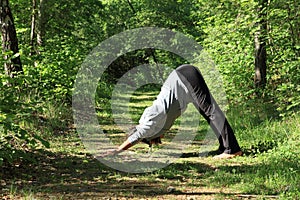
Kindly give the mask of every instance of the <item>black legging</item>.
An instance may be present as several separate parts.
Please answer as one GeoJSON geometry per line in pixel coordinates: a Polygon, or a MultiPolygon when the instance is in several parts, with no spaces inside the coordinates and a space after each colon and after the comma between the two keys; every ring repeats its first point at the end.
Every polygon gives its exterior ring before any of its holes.
{"type": "Polygon", "coordinates": [[[208,122],[218,138],[220,145],[219,150],[225,153],[233,154],[241,150],[235,136],[233,131],[226,117],[220,108],[211,94],[199,70],[195,67],[191,65],[182,65],[176,69],[176,72],[191,94],[193,98],[193,102],[195,106],[199,112],[206,120],[208,122]]]}

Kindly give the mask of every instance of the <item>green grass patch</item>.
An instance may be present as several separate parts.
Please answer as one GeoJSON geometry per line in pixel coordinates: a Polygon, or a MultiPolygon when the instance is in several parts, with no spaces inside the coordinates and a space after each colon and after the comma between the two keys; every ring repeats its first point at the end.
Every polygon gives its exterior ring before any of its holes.
{"type": "MultiPolygon", "coordinates": [[[[4,199],[103,199],[107,198],[118,199],[198,199],[241,199],[245,198],[260,199],[297,199],[300,195],[300,173],[299,169],[300,163],[300,144],[299,140],[300,134],[299,115],[281,120],[260,112],[255,112],[254,105],[248,110],[244,107],[231,108],[227,113],[228,118],[234,128],[245,155],[231,160],[214,160],[210,154],[200,157],[203,137],[207,130],[207,125],[204,121],[200,122],[197,134],[192,144],[185,150],[184,155],[175,162],[162,169],[150,173],[132,174],[121,172],[111,169],[98,161],[86,150],[74,129],[69,129],[62,134],[45,134],[46,139],[50,142],[50,148],[41,148],[27,153],[31,159],[13,163],[4,163],[1,168],[1,188],[0,197],[4,199]]],[[[125,132],[116,126],[110,106],[98,102],[99,107],[98,112],[99,121],[106,133],[110,134],[116,144],[120,144],[125,137],[125,132]]],[[[149,105],[150,101],[144,101],[156,97],[151,93],[138,91],[129,103],[130,115],[137,120],[145,106],[149,105]]],[[[147,153],[147,145],[140,144],[132,150],[141,153],[147,153]]],[[[167,144],[176,130],[176,125],[170,130],[171,136],[163,138],[163,145],[167,144]]],[[[54,109],[55,113],[46,112],[45,116],[65,115],[54,109]]],[[[55,130],[51,126],[48,130],[55,130]]],[[[159,147],[153,150],[158,151],[159,147]]]]}

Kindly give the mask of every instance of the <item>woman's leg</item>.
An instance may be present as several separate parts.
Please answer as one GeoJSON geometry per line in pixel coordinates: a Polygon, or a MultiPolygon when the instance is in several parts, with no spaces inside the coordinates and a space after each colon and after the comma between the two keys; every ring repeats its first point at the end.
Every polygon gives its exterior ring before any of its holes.
{"type": "Polygon", "coordinates": [[[206,120],[208,122],[218,138],[220,145],[219,150],[225,153],[229,154],[233,154],[241,151],[241,150],[234,134],[234,132],[224,114],[212,96],[201,74],[197,68],[191,65],[183,65],[175,69],[178,75],[186,85],[192,96],[194,100],[194,104],[199,112],[206,120]]]}

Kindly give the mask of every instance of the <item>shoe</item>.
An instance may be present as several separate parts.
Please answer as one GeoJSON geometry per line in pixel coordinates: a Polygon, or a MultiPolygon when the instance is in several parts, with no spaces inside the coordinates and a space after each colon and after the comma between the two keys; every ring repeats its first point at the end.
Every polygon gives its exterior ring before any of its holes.
{"type": "Polygon", "coordinates": [[[243,154],[242,151],[237,152],[232,154],[223,153],[213,157],[215,159],[229,159],[233,158],[237,156],[241,156],[243,154]]]}

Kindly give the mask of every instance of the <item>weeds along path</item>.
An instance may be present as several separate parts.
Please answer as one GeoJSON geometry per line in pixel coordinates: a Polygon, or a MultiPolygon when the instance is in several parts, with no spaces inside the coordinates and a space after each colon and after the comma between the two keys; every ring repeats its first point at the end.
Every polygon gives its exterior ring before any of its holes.
{"type": "MultiPolygon", "coordinates": [[[[229,160],[213,160],[211,153],[204,157],[199,157],[199,146],[202,138],[197,136],[192,144],[176,162],[162,169],[150,173],[138,174],[123,173],[109,168],[101,163],[86,151],[81,141],[74,130],[61,134],[54,135],[49,138],[50,148],[37,150],[26,154],[28,158],[22,161],[4,165],[0,169],[0,198],[5,199],[107,199],[250,199],[299,199],[300,193],[300,177],[299,168],[300,164],[299,139],[300,135],[299,128],[299,116],[291,119],[264,123],[246,129],[235,125],[246,155],[229,160]],[[262,148],[257,144],[254,148],[248,147],[250,141],[251,146],[256,140],[246,141],[242,136],[253,133],[252,137],[260,141],[274,141],[274,136],[287,139],[275,141],[268,149],[262,148]],[[288,137],[282,136],[288,134],[288,137]]],[[[112,139],[118,144],[126,136],[109,122],[105,128],[107,132],[115,133],[112,139]]],[[[147,151],[147,146],[141,144],[132,150],[140,152],[147,151]]],[[[163,144],[168,142],[168,138],[163,138],[163,144]]],[[[246,125],[245,120],[241,126],[246,125]]],[[[198,133],[202,135],[202,129],[198,133]]]]}
{"type": "Polygon", "coordinates": [[[256,165],[245,164],[245,158],[234,159],[226,162],[213,160],[211,156],[199,158],[197,153],[195,153],[195,149],[191,148],[189,153],[185,154],[185,158],[181,158],[176,162],[163,169],[151,173],[141,174],[128,174],[115,171],[106,167],[87,153],[75,133],[70,133],[64,136],[59,136],[53,141],[50,149],[33,152],[28,155],[32,158],[32,162],[20,163],[16,163],[10,166],[4,166],[1,171],[1,193],[0,197],[3,199],[213,199],[236,198],[242,195],[248,195],[241,190],[239,177],[246,173],[250,175],[255,172],[256,165]]]}

